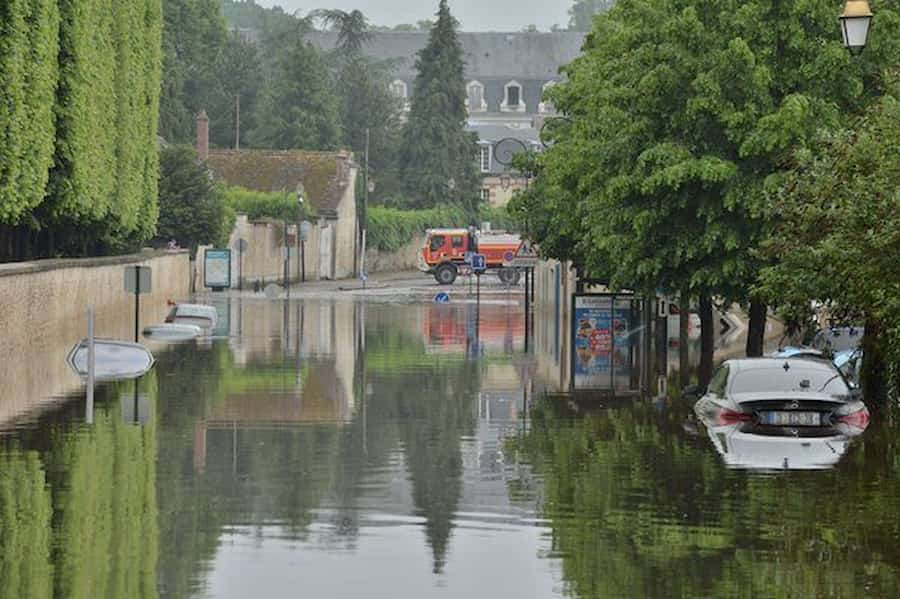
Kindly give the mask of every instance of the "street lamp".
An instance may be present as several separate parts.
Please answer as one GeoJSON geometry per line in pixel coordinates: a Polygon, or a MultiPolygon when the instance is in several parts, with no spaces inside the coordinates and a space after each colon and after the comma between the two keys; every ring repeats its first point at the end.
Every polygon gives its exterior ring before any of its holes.
{"type": "Polygon", "coordinates": [[[860,53],[866,45],[871,22],[873,16],[868,0],[847,0],[842,14],[840,18],[844,45],[854,54],[860,53]]]}

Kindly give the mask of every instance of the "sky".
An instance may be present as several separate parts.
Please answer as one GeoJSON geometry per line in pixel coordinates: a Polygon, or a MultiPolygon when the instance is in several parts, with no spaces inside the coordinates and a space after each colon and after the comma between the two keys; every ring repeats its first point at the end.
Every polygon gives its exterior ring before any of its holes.
{"type": "MultiPolygon", "coordinates": [[[[548,30],[554,24],[567,25],[570,0],[450,0],[450,9],[465,31],[518,31],[533,23],[541,30],[548,30]]],[[[372,24],[392,26],[401,23],[415,23],[420,20],[431,19],[436,11],[439,0],[257,0],[257,4],[268,6],[278,5],[290,12],[300,10],[302,14],[318,8],[333,8],[347,10],[359,9],[366,14],[372,24]]]]}

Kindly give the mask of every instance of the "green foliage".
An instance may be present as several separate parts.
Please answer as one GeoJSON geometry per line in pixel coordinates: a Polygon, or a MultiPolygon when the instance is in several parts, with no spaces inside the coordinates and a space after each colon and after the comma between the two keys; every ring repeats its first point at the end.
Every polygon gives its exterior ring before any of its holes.
{"type": "Polygon", "coordinates": [[[779,185],[793,150],[811,144],[819,130],[838,126],[842,116],[862,110],[882,85],[882,70],[897,60],[899,23],[892,1],[878,7],[878,37],[863,60],[854,61],[841,44],[833,3],[817,0],[802,3],[726,0],[710,3],[697,0],[622,0],[610,11],[597,17],[583,55],[566,68],[567,81],[549,91],[552,102],[568,119],[553,124],[546,134],[554,146],[536,161],[537,185],[512,205],[548,256],[573,259],[591,275],[615,286],[746,298],[754,286],[762,263],[754,252],[772,224],[765,210],[765,194],[779,185]]]}
{"type": "Polygon", "coordinates": [[[165,0],[163,4],[164,10],[164,78],[160,114],[160,133],[168,142],[187,143],[194,139],[194,117],[202,110],[209,110],[217,91],[216,66],[219,55],[226,46],[228,36],[221,10],[221,0],[165,0]]]}
{"type": "Polygon", "coordinates": [[[229,231],[225,200],[221,191],[213,184],[204,165],[198,162],[194,150],[188,147],[171,147],[161,151],[161,170],[159,196],[160,215],[157,238],[163,241],[174,239],[182,246],[194,249],[201,244],[217,245],[226,242],[229,231]]]}
{"type": "Polygon", "coordinates": [[[773,302],[790,312],[804,312],[812,300],[822,305],[838,324],[878,323],[882,329],[880,343],[891,363],[900,362],[900,271],[896,258],[900,245],[900,131],[900,99],[892,95],[884,98],[848,131],[823,136],[812,150],[799,154],[799,166],[787,176],[785,186],[770,198],[777,225],[765,248],[766,254],[778,257],[778,262],[763,272],[763,289],[773,302]]]}
{"type": "Polygon", "coordinates": [[[289,46],[279,55],[274,78],[266,89],[260,103],[257,128],[252,131],[250,139],[254,145],[277,149],[334,150],[340,145],[341,129],[338,99],[322,56],[317,49],[298,35],[288,42],[289,46]]]}
{"type": "Polygon", "coordinates": [[[55,126],[53,109],[58,78],[59,12],[56,0],[7,0],[0,9],[0,86],[4,97],[0,105],[0,208],[0,224],[17,224],[44,200],[49,169],[53,160],[55,126]]]}
{"type": "Polygon", "coordinates": [[[0,599],[18,599],[24,597],[39,599],[50,599],[53,595],[52,567],[50,563],[51,551],[51,500],[40,458],[36,453],[11,450],[0,453],[0,599]]]}
{"type": "Polygon", "coordinates": [[[400,156],[400,175],[409,196],[418,199],[420,208],[432,207],[448,202],[465,206],[474,213],[477,206],[479,179],[476,169],[477,146],[475,136],[465,131],[467,112],[465,95],[464,58],[457,34],[458,22],[451,16],[446,0],[441,0],[436,23],[431,30],[427,46],[419,52],[416,65],[418,71],[414,86],[409,117],[403,132],[403,140],[400,156]]]}
{"type": "Polygon", "coordinates": [[[294,223],[304,220],[310,216],[305,204],[302,206],[298,204],[295,194],[287,194],[279,192],[261,192],[249,190],[238,187],[225,187],[223,191],[225,204],[231,212],[246,214],[251,221],[255,220],[270,219],[294,223]]]}
{"type": "Polygon", "coordinates": [[[265,78],[261,59],[255,45],[245,41],[236,33],[228,36],[215,61],[213,88],[210,94],[207,111],[211,123],[210,132],[210,140],[212,144],[221,147],[234,147],[236,132],[236,98],[240,97],[240,145],[244,148],[249,142],[249,133],[256,125],[257,109],[260,90],[263,88],[265,78]]]}
{"type": "Polygon", "coordinates": [[[594,17],[598,14],[610,10],[614,5],[617,0],[575,0],[573,5],[569,10],[569,29],[573,31],[591,31],[594,17]]]}

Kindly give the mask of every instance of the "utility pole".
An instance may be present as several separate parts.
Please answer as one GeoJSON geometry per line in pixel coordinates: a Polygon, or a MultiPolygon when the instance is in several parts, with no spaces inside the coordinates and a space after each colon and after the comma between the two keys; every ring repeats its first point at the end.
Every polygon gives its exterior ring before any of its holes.
{"type": "Polygon", "coordinates": [[[240,95],[236,93],[235,98],[235,150],[240,150],[240,95]]]}

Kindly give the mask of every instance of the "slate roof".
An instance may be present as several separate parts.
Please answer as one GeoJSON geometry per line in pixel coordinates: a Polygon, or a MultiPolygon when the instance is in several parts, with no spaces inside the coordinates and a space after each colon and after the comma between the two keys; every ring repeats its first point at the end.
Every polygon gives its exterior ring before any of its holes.
{"type": "MultiPolygon", "coordinates": [[[[578,56],[586,34],[579,32],[528,33],[462,32],[459,37],[465,55],[467,79],[518,79],[547,81],[559,78],[559,69],[570,62],[578,56]]],[[[427,44],[429,34],[425,32],[377,32],[364,48],[365,54],[380,59],[392,59],[396,61],[396,76],[405,80],[413,80],[416,74],[415,63],[417,52],[427,44]]],[[[312,43],[323,49],[332,49],[336,46],[337,32],[313,32],[307,37],[312,43]]]]}
{"type": "Polygon", "coordinates": [[[261,192],[287,191],[294,192],[299,182],[303,184],[306,199],[320,214],[335,213],[348,187],[354,183],[351,179],[352,156],[346,152],[325,152],[258,150],[231,150],[211,149],[206,164],[215,178],[230,185],[261,192]]]}

